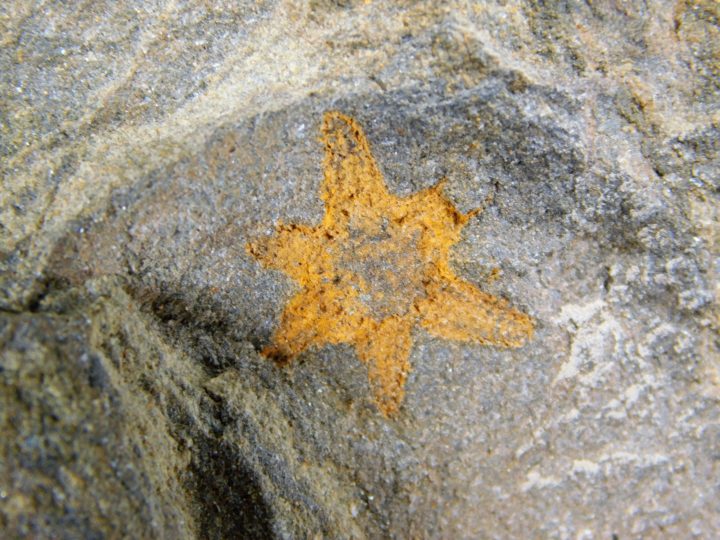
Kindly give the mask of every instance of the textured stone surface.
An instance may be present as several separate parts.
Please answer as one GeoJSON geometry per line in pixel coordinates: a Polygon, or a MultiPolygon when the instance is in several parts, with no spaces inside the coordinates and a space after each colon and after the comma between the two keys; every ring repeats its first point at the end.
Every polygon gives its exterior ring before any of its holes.
{"type": "Polygon", "coordinates": [[[12,537],[381,537],[458,538],[539,536],[560,538],[709,537],[720,535],[720,369],[718,358],[718,210],[720,126],[718,4],[714,1],[609,3],[319,2],[172,3],[9,3],[0,7],[0,306],[0,527],[12,537]],[[461,213],[484,207],[465,227],[449,261],[459,276],[531,315],[536,324],[534,339],[518,350],[441,340],[416,327],[403,407],[389,420],[375,409],[365,367],[348,344],[309,349],[283,369],[261,356],[298,285],[282,273],[262,267],[244,248],[249,240],[271,234],[277,222],[316,225],[323,217],[320,125],[327,110],[341,110],[361,123],[392,195],[408,196],[447,178],[445,193],[461,213]]]}

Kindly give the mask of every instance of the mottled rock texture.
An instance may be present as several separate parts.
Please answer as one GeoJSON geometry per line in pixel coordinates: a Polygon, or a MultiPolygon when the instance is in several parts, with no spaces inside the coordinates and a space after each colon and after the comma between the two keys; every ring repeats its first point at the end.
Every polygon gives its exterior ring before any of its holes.
{"type": "Polygon", "coordinates": [[[720,10],[715,0],[630,2],[370,2],[330,0],[241,2],[17,2],[0,5],[0,525],[4,537],[69,538],[487,538],[538,537],[566,538],[717,537],[720,533],[719,191],[720,187],[720,10]],[[388,419],[377,411],[368,382],[368,369],[347,343],[311,347],[283,368],[261,356],[298,286],[283,273],[263,267],[246,249],[247,242],[270,235],[278,222],[317,225],[323,217],[321,123],[327,110],[340,110],[362,125],[391,194],[405,198],[446,178],[444,193],[459,212],[485,208],[466,224],[449,260],[456,275],[530,315],[536,324],[532,341],[515,350],[445,340],[414,327],[405,396],[399,411],[388,419]]]}

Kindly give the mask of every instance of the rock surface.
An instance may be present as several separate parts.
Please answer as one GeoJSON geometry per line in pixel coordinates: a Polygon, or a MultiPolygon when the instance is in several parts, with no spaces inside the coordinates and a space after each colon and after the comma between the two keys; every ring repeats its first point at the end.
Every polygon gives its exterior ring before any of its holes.
{"type": "Polygon", "coordinates": [[[720,535],[720,380],[719,343],[720,11],[715,1],[605,3],[276,1],[214,3],[176,2],[9,3],[0,8],[0,294],[0,527],[10,537],[306,538],[713,537],[720,535]],[[404,403],[390,419],[377,413],[366,370],[350,345],[313,347],[282,368],[261,356],[298,284],[282,273],[262,267],[245,249],[248,240],[270,234],[278,222],[316,225],[322,217],[322,152],[318,129],[327,110],[341,110],[362,124],[391,194],[408,197],[446,177],[445,193],[460,212],[485,207],[464,229],[450,260],[457,275],[531,315],[536,325],[532,341],[517,350],[444,340],[415,327],[404,403]]]}

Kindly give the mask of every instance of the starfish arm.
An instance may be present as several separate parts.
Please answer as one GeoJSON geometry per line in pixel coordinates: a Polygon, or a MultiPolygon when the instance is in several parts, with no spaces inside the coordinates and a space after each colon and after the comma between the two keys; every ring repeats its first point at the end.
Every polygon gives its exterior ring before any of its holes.
{"type": "Polygon", "coordinates": [[[394,414],[398,409],[404,398],[404,387],[410,368],[409,358],[411,347],[411,322],[405,317],[394,316],[386,319],[379,323],[374,323],[370,329],[356,341],[356,349],[361,360],[367,364],[369,380],[377,405],[381,412],[387,416],[394,414]]]}
{"type": "Polygon", "coordinates": [[[247,251],[267,267],[277,268],[304,285],[314,282],[331,273],[333,265],[329,255],[323,248],[316,229],[301,225],[292,225],[278,224],[274,235],[261,238],[246,244],[247,251]]]}
{"type": "Polygon", "coordinates": [[[282,315],[280,324],[273,336],[272,344],[265,348],[263,355],[281,362],[288,362],[309,347],[329,343],[334,344],[354,341],[358,331],[362,331],[370,321],[363,306],[352,298],[352,291],[331,284],[316,286],[302,291],[294,296],[288,303],[282,315]]]}
{"type": "Polygon", "coordinates": [[[383,177],[375,160],[372,155],[369,144],[360,125],[352,118],[336,111],[325,113],[322,129],[322,139],[325,144],[324,179],[322,197],[325,202],[329,219],[340,220],[353,205],[362,204],[370,209],[388,196],[383,177]]]}
{"type": "Polygon", "coordinates": [[[483,292],[473,285],[452,276],[452,279],[444,279],[430,282],[426,287],[426,297],[415,303],[420,316],[420,323],[429,333],[442,338],[508,347],[519,347],[532,337],[534,326],[533,320],[527,315],[513,308],[504,300],[483,292]]]}
{"type": "Polygon", "coordinates": [[[394,206],[391,210],[394,219],[405,227],[419,229],[423,232],[420,248],[430,258],[442,258],[446,255],[449,246],[459,241],[462,230],[471,217],[479,213],[479,209],[473,210],[467,213],[463,213],[456,209],[452,202],[444,196],[443,191],[446,180],[442,179],[435,185],[404,198],[401,203],[394,206]]]}

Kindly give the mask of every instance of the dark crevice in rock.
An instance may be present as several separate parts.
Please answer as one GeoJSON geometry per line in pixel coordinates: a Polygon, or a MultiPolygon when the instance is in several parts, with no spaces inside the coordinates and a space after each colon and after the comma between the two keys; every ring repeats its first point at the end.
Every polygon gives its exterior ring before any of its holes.
{"type": "Polygon", "coordinates": [[[201,538],[229,538],[266,539],[275,537],[272,528],[272,514],[263,497],[263,491],[256,473],[243,460],[232,446],[219,437],[205,436],[194,437],[195,451],[190,470],[190,490],[193,494],[198,508],[198,524],[201,538]]]}
{"type": "Polygon", "coordinates": [[[208,291],[196,291],[192,292],[175,290],[168,284],[161,284],[150,286],[144,283],[135,282],[128,286],[128,293],[133,297],[150,313],[159,320],[161,329],[172,342],[185,341],[188,348],[194,352],[193,357],[200,362],[210,375],[217,375],[236,363],[241,348],[246,341],[252,342],[254,348],[267,339],[256,336],[234,338],[232,325],[233,317],[220,305],[212,300],[212,294],[208,291]]]}

